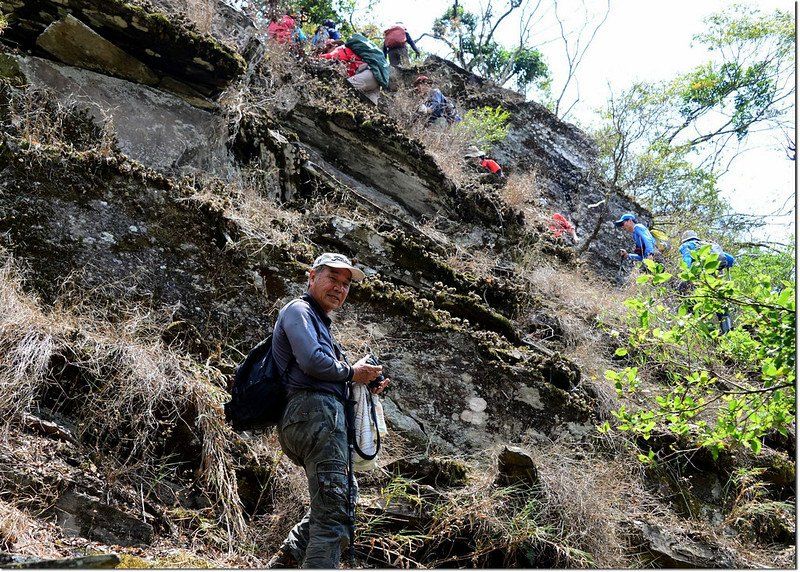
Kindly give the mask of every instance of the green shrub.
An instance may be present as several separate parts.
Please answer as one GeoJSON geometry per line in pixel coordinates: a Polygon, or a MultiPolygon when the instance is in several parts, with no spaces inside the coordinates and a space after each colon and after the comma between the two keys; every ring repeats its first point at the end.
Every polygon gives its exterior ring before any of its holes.
{"type": "MultiPolygon", "coordinates": [[[[697,261],[679,276],[684,285],[679,296],[667,285],[672,277],[659,265],[646,260],[649,272],[639,277],[638,282],[653,284],[625,303],[631,309],[628,341],[615,355],[629,361],[621,371],[608,370],[605,377],[615,383],[619,396],[636,393],[643,406],[628,410],[624,405],[614,413],[616,430],[632,434],[647,441],[654,432],[665,432],[686,438],[697,447],[707,448],[716,459],[720,451],[736,444],[744,446],[759,454],[765,436],[773,431],[785,436],[795,418],[796,336],[794,280],[777,280],[759,270],[775,267],[773,259],[765,266],[756,261],[732,269],[729,280],[718,271],[718,259],[706,245],[692,254],[697,261]],[[642,391],[642,378],[665,382],[663,388],[654,393],[642,391]],[[733,329],[723,334],[717,322],[728,312],[734,317],[733,329]]],[[[609,430],[612,425],[606,422],[600,430],[609,430]]],[[[784,265],[794,262],[785,256],[784,265]]]]}
{"type": "Polygon", "coordinates": [[[465,134],[467,139],[471,141],[484,152],[488,152],[489,148],[494,144],[503,141],[507,135],[510,113],[499,105],[495,107],[487,106],[468,110],[464,115],[461,122],[457,124],[456,128],[465,134]]]}

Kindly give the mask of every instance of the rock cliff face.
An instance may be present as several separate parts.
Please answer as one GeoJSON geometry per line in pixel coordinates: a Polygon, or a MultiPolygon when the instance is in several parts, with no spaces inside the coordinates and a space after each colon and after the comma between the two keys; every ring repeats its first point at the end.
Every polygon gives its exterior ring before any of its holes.
{"type": "MultiPolygon", "coordinates": [[[[482,448],[498,439],[516,439],[527,431],[549,433],[562,425],[552,420],[588,422],[591,407],[583,391],[567,393],[581,381],[578,368],[563,358],[526,349],[512,321],[524,303],[520,284],[501,276],[468,277],[448,267],[443,258],[453,244],[442,238],[433,240],[415,225],[438,217],[440,225],[482,227],[507,245],[526,239],[513,212],[496,212],[497,206],[470,195],[447,178],[424,148],[398,130],[394,122],[363,105],[348,105],[350,94],[329,94],[310,77],[300,98],[273,115],[248,112],[237,125],[235,140],[226,131],[228,118],[213,109],[213,100],[196,106],[198,94],[213,95],[243,71],[238,53],[197,40],[195,52],[185,52],[192,33],[173,30],[155,16],[122,4],[99,11],[90,1],[51,5],[45,1],[40,8],[3,6],[12,24],[8,40],[63,63],[31,55],[7,55],[30,86],[51,90],[59,103],[85,109],[96,126],[109,114],[121,156],[87,157],[80,164],[53,157],[40,168],[30,169],[27,150],[6,146],[5,188],[14,191],[4,203],[7,236],[16,253],[30,262],[39,291],[53,301],[62,278],[79,271],[83,288],[119,283],[133,299],[151,299],[153,306],[175,308],[175,318],[197,327],[210,349],[227,344],[245,347],[267,330],[274,316],[266,316],[264,306],[303,289],[303,269],[319,249],[342,249],[381,276],[381,286],[367,285],[353,296],[369,306],[386,337],[423,328],[444,331],[406,342],[391,365],[399,388],[395,397],[401,411],[419,420],[436,437],[456,447],[482,448]],[[284,200],[314,200],[329,193],[347,193],[341,203],[367,209],[378,226],[340,217],[316,222],[312,241],[301,254],[285,251],[269,258],[241,245],[236,223],[207,205],[192,206],[176,175],[201,172],[214,175],[245,167],[264,169],[277,166],[279,194],[284,200]],[[108,49],[91,50],[78,60],[43,49],[42,35],[60,33],[56,45],[85,45],[87,35],[96,34],[142,61],[142,66],[125,59],[110,64],[108,49]],[[268,276],[289,258],[299,262],[281,286],[268,276]],[[171,80],[193,86],[196,94],[186,99],[163,87],[171,80]],[[200,61],[215,61],[213,78],[202,73],[200,61]],[[469,414],[475,398],[482,401],[480,415],[469,414]],[[499,335],[498,343],[477,339],[484,333],[499,335]],[[477,352],[486,356],[476,363],[465,356],[477,352]],[[128,71],[145,68],[153,70],[137,77],[128,71]],[[149,53],[170,53],[170,63],[149,53]],[[452,331],[449,320],[467,320],[452,331]],[[155,34],[144,22],[160,22],[155,34]],[[427,313],[417,311],[419,304],[431,304],[427,313]]],[[[564,126],[537,105],[518,103],[527,123],[534,107],[541,117],[527,141],[549,138],[556,127],[564,132],[557,147],[541,142],[550,157],[559,157],[551,176],[566,166],[586,174],[593,159],[591,146],[576,129],[564,126]]],[[[508,92],[496,90],[496,97],[514,97],[508,92]]],[[[448,68],[441,60],[430,68],[448,68]]]]}
{"type": "MultiPolygon", "coordinates": [[[[215,364],[223,373],[270,328],[281,305],[304,290],[307,266],[321,250],[339,250],[356,258],[371,278],[352,292],[347,307],[336,316],[337,331],[353,357],[369,349],[380,354],[394,382],[385,404],[389,426],[421,452],[432,448],[443,454],[479,454],[506,442],[540,442],[586,436],[597,423],[598,395],[575,362],[530,336],[530,322],[545,303],[514,266],[520,258],[532,257],[613,280],[618,266],[612,255],[627,240],[605,223],[581,260],[518,209],[501,202],[493,186],[453,181],[424,145],[399,126],[385,108],[366,104],[333,73],[300,63],[281,67],[268,60],[290,56],[268,51],[256,38],[250,21],[221,2],[206,14],[207,35],[185,21],[188,2],[131,3],[113,0],[0,0],[10,28],[0,38],[0,69],[5,80],[0,98],[0,240],[4,248],[27,266],[26,287],[48,305],[78,297],[120,313],[133,304],[169,318],[160,339],[202,363],[215,364]],[[469,251],[491,262],[473,269],[453,265],[454,254],[469,251]]],[[[591,140],[574,126],[563,123],[538,104],[488,84],[445,61],[430,57],[422,67],[466,108],[501,104],[512,113],[510,133],[494,152],[508,172],[537,175],[541,211],[569,213],[582,236],[588,236],[599,217],[638,207],[609,191],[596,172],[596,150],[591,140]]],[[[181,464],[192,467],[199,449],[174,428],[162,436],[181,464]]],[[[388,97],[407,86],[419,70],[399,70],[388,97]]],[[[255,473],[240,471],[242,495],[255,473]]],[[[64,490],[59,505],[68,506],[75,493],[64,490]]]]}

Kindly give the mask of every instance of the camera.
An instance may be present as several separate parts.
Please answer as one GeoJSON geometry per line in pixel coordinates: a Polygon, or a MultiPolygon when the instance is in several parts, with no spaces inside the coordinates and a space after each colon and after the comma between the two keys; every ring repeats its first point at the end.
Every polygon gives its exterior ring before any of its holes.
{"type": "MultiPolygon", "coordinates": [[[[375,379],[368,383],[368,387],[371,389],[375,389],[384,381],[385,377],[381,372],[375,379]]],[[[369,354],[364,362],[374,366],[378,366],[382,365],[379,359],[375,355],[369,354]]]]}

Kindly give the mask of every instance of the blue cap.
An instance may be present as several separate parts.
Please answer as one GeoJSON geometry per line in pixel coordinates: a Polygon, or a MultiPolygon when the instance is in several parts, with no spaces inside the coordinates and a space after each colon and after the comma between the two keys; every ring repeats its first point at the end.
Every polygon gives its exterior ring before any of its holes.
{"type": "Polygon", "coordinates": [[[614,220],[614,225],[618,227],[622,225],[625,221],[630,220],[636,222],[636,216],[631,213],[626,213],[621,216],[619,220],[615,221],[614,220]]]}

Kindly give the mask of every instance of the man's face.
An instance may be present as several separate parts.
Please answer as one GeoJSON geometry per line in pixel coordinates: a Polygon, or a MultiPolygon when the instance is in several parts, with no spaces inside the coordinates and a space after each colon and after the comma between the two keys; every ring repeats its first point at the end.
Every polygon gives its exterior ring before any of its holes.
{"type": "Polygon", "coordinates": [[[351,273],[348,269],[333,268],[326,266],[322,266],[317,269],[311,269],[309,277],[309,285],[308,292],[320,306],[326,314],[342,306],[348,294],[351,283],[351,273]]]}
{"type": "Polygon", "coordinates": [[[635,225],[634,221],[630,219],[624,221],[622,227],[624,230],[628,232],[632,232],[635,225]]]}
{"type": "Polygon", "coordinates": [[[430,90],[431,89],[431,85],[427,83],[423,82],[421,82],[416,86],[417,92],[423,95],[427,94],[430,90]]]}

